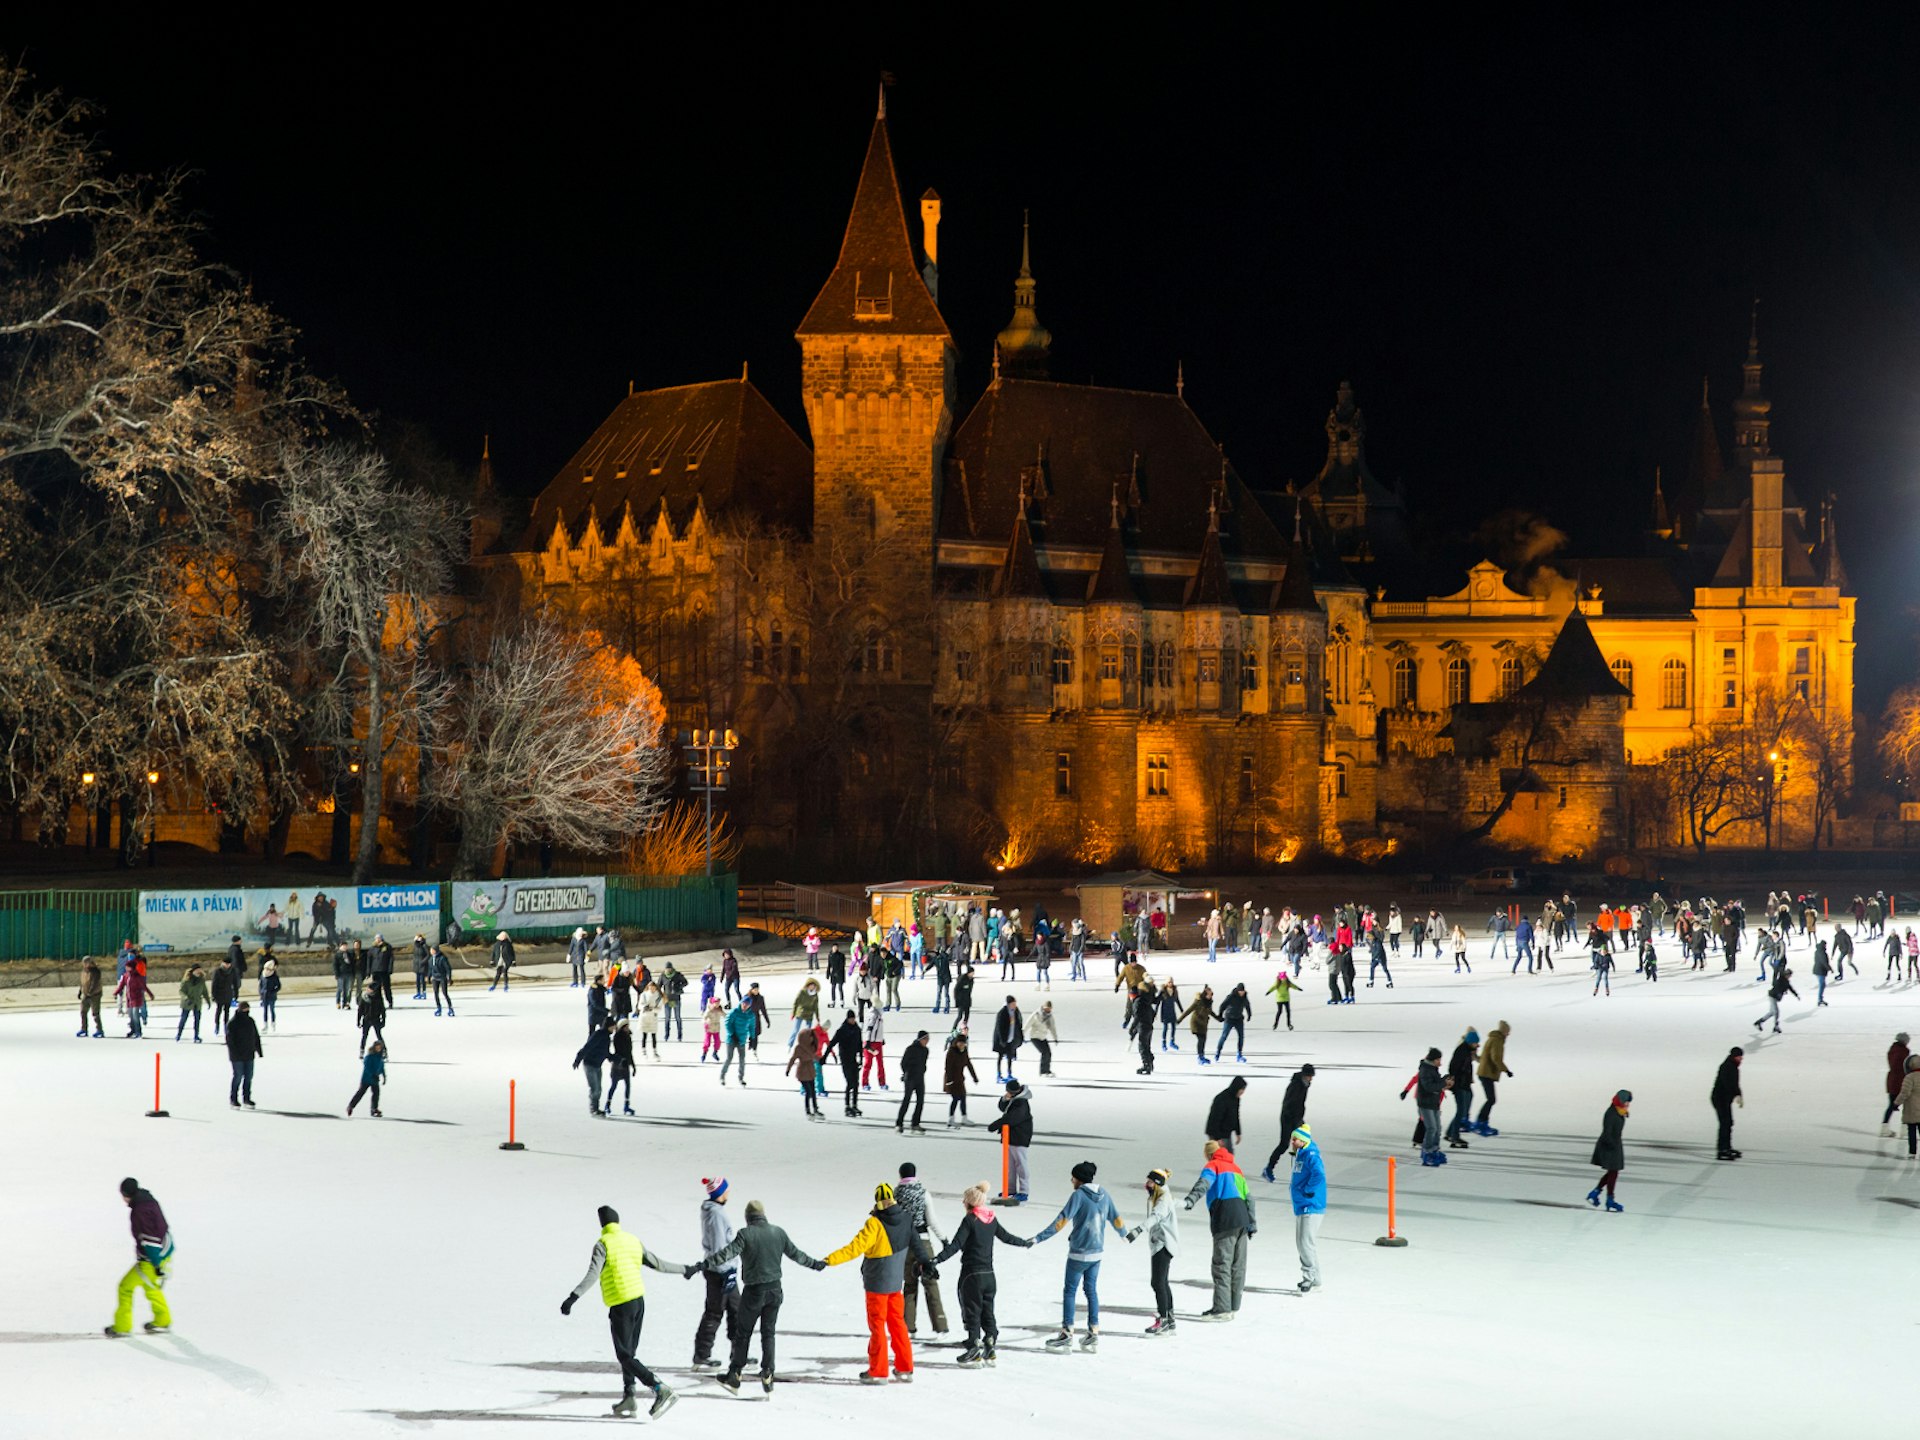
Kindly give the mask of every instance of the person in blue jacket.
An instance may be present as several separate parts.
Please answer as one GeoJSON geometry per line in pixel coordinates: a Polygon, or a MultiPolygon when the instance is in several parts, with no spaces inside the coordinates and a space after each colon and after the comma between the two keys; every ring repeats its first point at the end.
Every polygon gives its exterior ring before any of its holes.
{"type": "Polygon", "coordinates": [[[376,1118],[381,1118],[380,1101],[380,1086],[385,1074],[385,1055],[383,1042],[375,1040],[363,1060],[360,1086],[350,1100],[346,1113],[350,1118],[360,1100],[371,1091],[371,1113],[376,1118]]]}
{"type": "Polygon", "coordinates": [[[1064,1228],[1071,1232],[1062,1301],[1062,1327],[1056,1335],[1045,1342],[1047,1349],[1058,1352],[1071,1347],[1076,1304],[1076,1291],[1083,1287],[1087,1298],[1088,1328],[1078,1347],[1085,1352],[1097,1351],[1099,1328],[1098,1276],[1104,1247],[1105,1226],[1109,1225],[1131,1243],[1138,1237],[1140,1226],[1128,1229],[1113,1200],[1094,1180],[1098,1169],[1093,1161],[1081,1161],[1072,1168],[1073,1193],[1055,1220],[1032,1239],[1034,1244],[1042,1243],[1064,1228]]]}
{"type": "Polygon", "coordinates": [[[1302,1269],[1299,1291],[1303,1295],[1322,1285],[1317,1246],[1317,1237],[1326,1206],[1326,1178],[1321,1153],[1313,1139],[1310,1125],[1303,1123],[1292,1132],[1290,1143],[1294,1164],[1290,1184],[1291,1201],[1295,1217],[1295,1238],[1302,1269]]]}
{"type": "Polygon", "coordinates": [[[744,1002],[735,1006],[727,1015],[724,1027],[726,1046],[723,1056],[720,1074],[721,1084],[726,1085],[728,1070],[738,1056],[739,1085],[746,1086],[746,1055],[757,1037],[757,1016],[744,1002]]]}

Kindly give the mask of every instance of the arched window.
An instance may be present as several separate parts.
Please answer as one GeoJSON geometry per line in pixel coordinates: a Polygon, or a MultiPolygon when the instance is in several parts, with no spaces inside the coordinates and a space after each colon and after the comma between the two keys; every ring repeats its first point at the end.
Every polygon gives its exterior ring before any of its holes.
{"type": "Polygon", "coordinates": [[[757,629],[749,633],[748,660],[748,669],[750,674],[758,676],[765,672],[765,646],[757,629]]]}
{"type": "Polygon", "coordinates": [[[892,674],[894,667],[894,653],[890,635],[884,630],[876,626],[866,632],[862,669],[869,675],[892,674]]]}
{"type": "Polygon", "coordinates": [[[1684,660],[1676,657],[1664,661],[1662,668],[1661,707],[1668,709],[1684,709],[1689,707],[1688,667],[1684,660]]]}
{"type": "Polygon", "coordinates": [[[1349,699],[1349,678],[1350,646],[1346,638],[1337,639],[1329,648],[1327,662],[1331,672],[1329,677],[1332,690],[1331,699],[1337,703],[1346,703],[1349,699]]]}
{"type": "Polygon", "coordinates": [[[786,648],[785,636],[782,626],[776,622],[770,627],[768,643],[768,661],[772,674],[777,677],[785,674],[786,648]]]}
{"type": "Polygon", "coordinates": [[[1630,659],[1621,656],[1610,662],[1610,670],[1614,677],[1628,692],[1631,698],[1634,691],[1634,678],[1633,665],[1630,659]]]}
{"type": "Polygon", "coordinates": [[[1335,760],[1334,771],[1335,793],[1336,797],[1346,797],[1349,793],[1349,782],[1348,767],[1345,760],[1335,760]]]}
{"type": "Polygon", "coordinates": [[[1522,665],[1517,657],[1507,657],[1501,661],[1499,669],[1499,684],[1501,698],[1508,698],[1516,694],[1522,685],[1522,665]]]}
{"type": "Polygon", "coordinates": [[[1175,682],[1175,652],[1172,642],[1164,640],[1158,646],[1156,661],[1156,683],[1159,688],[1171,691],[1175,682]]]}
{"type": "Polygon", "coordinates": [[[1467,703],[1470,697],[1470,670],[1468,660],[1457,656],[1448,660],[1445,671],[1447,704],[1453,706],[1467,703]]]}
{"type": "Polygon", "coordinates": [[[1415,661],[1409,657],[1401,657],[1394,661],[1392,669],[1392,703],[1395,708],[1417,708],[1416,670],[1415,661]]]}
{"type": "Polygon", "coordinates": [[[1282,662],[1284,682],[1289,688],[1305,686],[1305,651],[1297,645],[1290,645],[1283,651],[1282,662]]]}

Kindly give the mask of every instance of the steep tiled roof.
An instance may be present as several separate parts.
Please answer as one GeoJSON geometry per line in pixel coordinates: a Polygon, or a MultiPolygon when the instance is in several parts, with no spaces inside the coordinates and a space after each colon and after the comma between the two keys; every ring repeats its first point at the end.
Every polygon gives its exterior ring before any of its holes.
{"type": "Polygon", "coordinates": [[[1139,598],[1130,574],[1123,532],[1116,512],[1110,523],[1098,570],[1088,586],[1087,603],[1139,604],[1139,598]]]}
{"type": "Polygon", "coordinates": [[[1555,570],[1573,580],[1583,594],[1592,586],[1598,585],[1605,615],[1660,615],[1683,616],[1692,614],[1692,590],[1676,557],[1629,557],[1577,558],[1556,557],[1550,562],[1555,570]]]}
{"type": "MultiPolygon", "coordinates": [[[[958,429],[949,448],[952,464],[941,513],[940,538],[965,542],[1004,535],[1012,523],[1024,481],[1033,497],[1029,515],[1046,545],[1100,549],[1107,539],[1114,487],[1117,482],[1135,550],[1198,556],[1206,532],[1209,496],[1222,481],[1221,451],[1178,395],[1004,378],[990,386],[958,429]]],[[[1226,554],[1279,559],[1286,542],[1229,464],[1220,522],[1226,554]]]]}
{"type": "Polygon", "coordinates": [[[1210,523],[1204,535],[1195,572],[1188,585],[1184,598],[1186,606],[1193,608],[1237,608],[1234,590],[1227,570],[1217,525],[1210,523]]]}
{"type": "Polygon", "coordinates": [[[517,549],[540,549],[550,539],[557,515],[576,535],[591,506],[609,539],[624,508],[632,511],[636,526],[650,525],[663,499],[675,524],[682,524],[698,500],[712,519],[740,509],[776,524],[804,532],[811,517],[812,461],[808,447],[748,380],[738,379],[638,393],[626,397],[539,494],[517,549]]]}
{"type": "Polygon", "coordinates": [[[1025,599],[1050,598],[1040,570],[1027,517],[1023,508],[1017,515],[1006,553],[996,579],[995,594],[1000,597],[1025,599]]]}
{"type": "Polygon", "coordinates": [[[1313,586],[1312,564],[1301,527],[1297,526],[1288,552],[1285,573],[1274,589],[1271,605],[1272,612],[1318,612],[1321,608],[1313,586]]]}
{"type": "Polygon", "coordinates": [[[1615,696],[1627,697],[1631,693],[1611,672],[1583,614],[1576,608],[1570,612],[1540,670],[1517,692],[1521,697],[1553,701],[1615,696]]]}
{"type": "MultiPolygon", "coordinates": [[[[1751,503],[1741,505],[1738,517],[1711,581],[1714,586],[1749,586],[1753,584],[1751,552],[1752,548],[1752,514],[1751,503]]],[[[1782,582],[1787,585],[1811,586],[1820,583],[1809,557],[1811,547],[1793,509],[1782,511],[1782,582]]]]}
{"type": "Polygon", "coordinates": [[[875,121],[837,263],[797,330],[796,334],[950,335],[915,260],[890,149],[885,118],[875,121]]]}

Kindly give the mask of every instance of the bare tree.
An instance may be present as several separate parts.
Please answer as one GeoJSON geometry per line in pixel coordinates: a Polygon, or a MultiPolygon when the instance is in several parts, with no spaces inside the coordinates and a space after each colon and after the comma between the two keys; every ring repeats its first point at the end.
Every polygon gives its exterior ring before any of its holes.
{"type": "Polygon", "coordinates": [[[0,730],[14,738],[0,754],[0,774],[15,803],[64,807],[84,770],[96,774],[99,793],[120,797],[130,842],[162,792],[244,814],[256,807],[290,711],[274,655],[253,624],[250,512],[282,449],[320,425],[349,417],[338,397],[300,372],[290,359],[291,332],[225,270],[202,259],[176,180],[115,175],[88,134],[85,108],[36,89],[24,71],[0,61],[0,730]]]}
{"type": "Polygon", "coordinates": [[[495,856],[512,842],[544,835],[563,847],[592,853],[613,850],[655,821],[664,805],[673,762],[661,742],[665,710],[659,691],[632,659],[605,646],[597,634],[570,632],[551,616],[533,616],[519,626],[495,632],[486,654],[463,674],[442,731],[431,796],[456,818],[461,831],[455,878],[472,878],[491,871],[495,856]]]}
{"type": "Polygon", "coordinates": [[[1891,778],[1899,779],[1920,775],[1920,682],[1911,682],[1897,689],[1890,698],[1883,715],[1877,748],[1881,760],[1891,778]]]}
{"type": "Polygon", "coordinates": [[[363,739],[361,830],[351,879],[364,884],[376,863],[388,763],[397,744],[423,733],[448,694],[446,678],[428,659],[428,650],[452,577],[456,557],[465,547],[464,519],[450,501],[397,484],[385,460],[370,450],[337,444],[289,455],[263,520],[275,585],[296,622],[288,639],[318,650],[323,680],[313,700],[319,735],[335,747],[363,739]]]}
{"type": "Polygon", "coordinates": [[[1785,729],[1794,767],[1807,792],[1806,806],[1810,823],[1809,849],[1818,850],[1832,822],[1852,790],[1853,776],[1852,756],[1853,734],[1849,717],[1839,710],[1817,711],[1803,702],[1796,704],[1785,729]]]}

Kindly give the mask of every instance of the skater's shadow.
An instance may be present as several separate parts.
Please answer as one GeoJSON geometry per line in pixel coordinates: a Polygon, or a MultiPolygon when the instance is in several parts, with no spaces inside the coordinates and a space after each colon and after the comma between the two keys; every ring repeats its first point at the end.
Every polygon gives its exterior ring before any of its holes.
{"type": "Polygon", "coordinates": [[[688,1117],[632,1117],[632,1123],[657,1127],[690,1130],[719,1129],[750,1129],[758,1127],[749,1122],[688,1117]]]}
{"type": "Polygon", "coordinates": [[[191,1342],[177,1336],[170,1335],[166,1337],[156,1337],[151,1341],[136,1338],[130,1341],[129,1347],[166,1362],[199,1370],[237,1390],[254,1395],[263,1394],[272,1386],[268,1376],[239,1363],[199,1351],[191,1342]]]}
{"type": "Polygon", "coordinates": [[[329,1120],[340,1120],[349,1118],[343,1115],[330,1112],[296,1112],[262,1108],[256,1112],[260,1114],[277,1116],[283,1118],[303,1118],[329,1120]]]}
{"type": "Polygon", "coordinates": [[[1920,1200],[1903,1197],[1891,1196],[1879,1196],[1878,1199],[1885,1203],[1896,1205],[1912,1209],[1920,1210],[1920,1200]]]}
{"type": "Polygon", "coordinates": [[[600,1361],[579,1361],[557,1360],[553,1361],[512,1362],[495,1362],[495,1368],[516,1368],[544,1372],[574,1374],[619,1374],[619,1364],[600,1361]]]}
{"type": "MultiPolygon", "coordinates": [[[[1242,1287],[1244,1293],[1273,1295],[1292,1294],[1297,1292],[1290,1289],[1247,1285],[1242,1287]]],[[[1195,1289],[1211,1291],[1212,1285],[1210,1280],[1188,1278],[1174,1281],[1175,1285],[1195,1289]]],[[[1150,1314],[1150,1311],[1141,1310],[1130,1313],[1150,1314]]],[[[1103,1311],[1110,1307],[1103,1306],[1103,1311]]]]}

